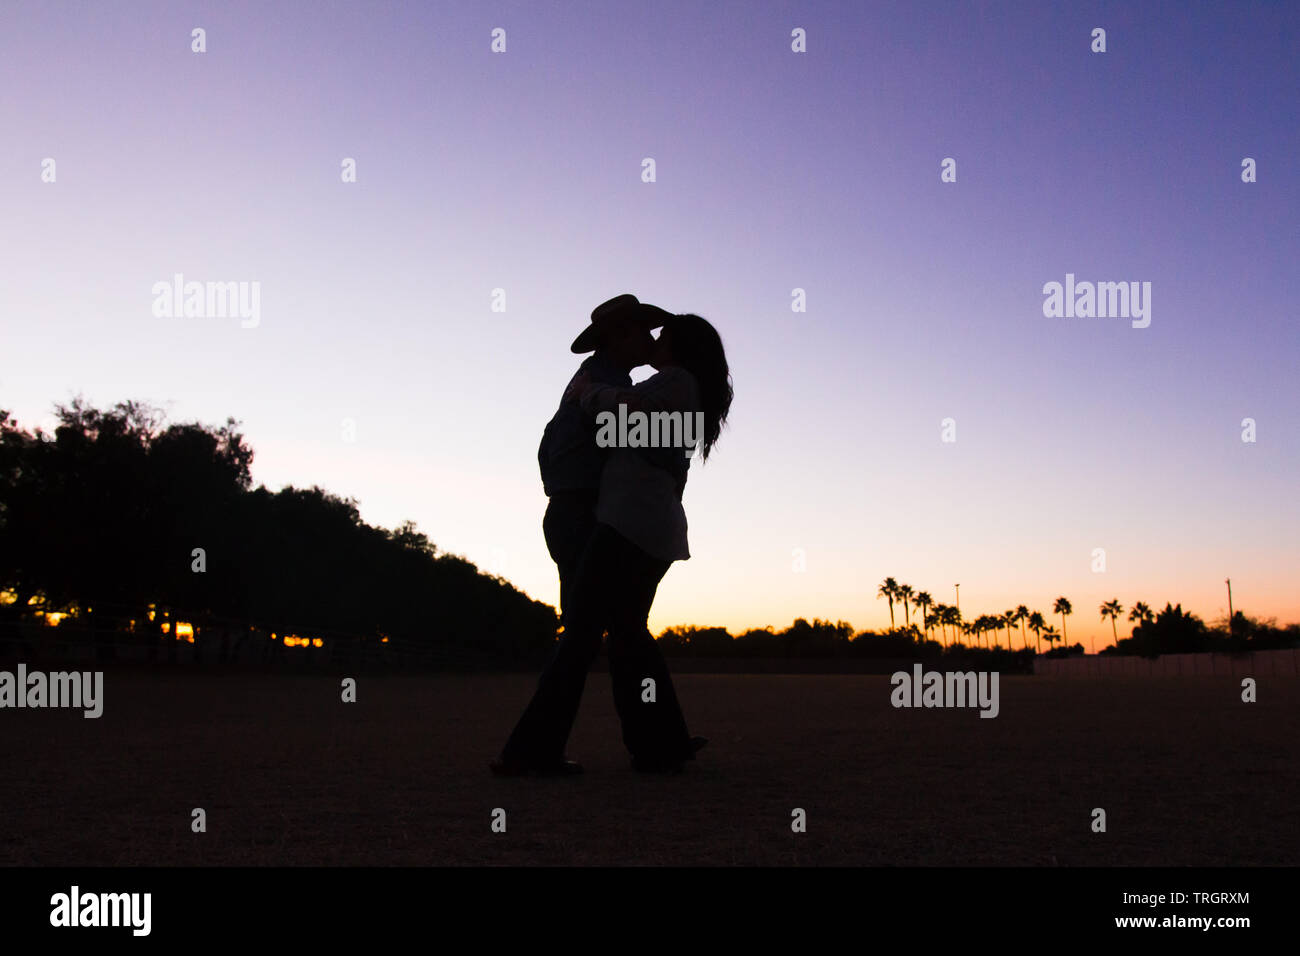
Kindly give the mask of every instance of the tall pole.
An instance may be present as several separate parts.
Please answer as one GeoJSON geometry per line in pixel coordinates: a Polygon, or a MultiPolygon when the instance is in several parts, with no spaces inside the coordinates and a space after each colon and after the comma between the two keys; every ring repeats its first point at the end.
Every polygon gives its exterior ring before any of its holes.
{"type": "Polygon", "coordinates": [[[1229,636],[1231,637],[1233,633],[1233,622],[1234,616],[1232,604],[1231,585],[1230,579],[1224,579],[1227,585],[1229,605],[1229,636]]]}

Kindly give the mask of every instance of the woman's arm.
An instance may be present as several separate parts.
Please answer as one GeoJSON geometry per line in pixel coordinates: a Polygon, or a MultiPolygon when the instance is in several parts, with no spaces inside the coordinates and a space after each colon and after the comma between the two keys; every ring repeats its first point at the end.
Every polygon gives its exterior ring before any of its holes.
{"type": "Polygon", "coordinates": [[[684,369],[675,368],[659,372],[635,386],[628,388],[590,383],[582,392],[580,401],[584,412],[593,417],[602,412],[616,412],[620,405],[625,405],[629,411],[657,412],[662,411],[692,411],[689,407],[691,393],[689,375],[684,369]]]}

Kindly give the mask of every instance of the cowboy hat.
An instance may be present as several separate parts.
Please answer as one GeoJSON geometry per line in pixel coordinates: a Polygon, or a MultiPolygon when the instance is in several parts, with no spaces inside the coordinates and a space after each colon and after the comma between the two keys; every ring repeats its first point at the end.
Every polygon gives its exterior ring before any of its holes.
{"type": "Polygon", "coordinates": [[[571,345],[571,352],[578,354],[594,351],[601,343],[602,336],[611,323],[632,321],[643,323],[647,331],[662,327],[665,320],[674,314],[648,303],[641,303],[633,294],[623,294],[599,304],[591,313],[591,324],[581,332],[571,345]]]}

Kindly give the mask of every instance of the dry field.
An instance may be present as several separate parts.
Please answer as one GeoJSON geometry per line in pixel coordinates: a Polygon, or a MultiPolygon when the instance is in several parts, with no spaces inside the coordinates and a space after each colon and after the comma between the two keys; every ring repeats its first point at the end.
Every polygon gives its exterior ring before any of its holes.
{"type": "Polygon", "coordinates": [[[1,709],[0,865],[445,865],[590,864],[759,865],[1295,865],[1300,858],[1300,680],[1263,679],[1257,704],[1241,703],[1238,679],[1206,678],[1075,680],[1006,676],[997,719],[980,719],[977,710],[893,709],[885,675],[681,675],[676,681],[690,727],[712,741],[681,776],[645,776],[632,772],[621,744],[607,674],[593,671],[568,753],[586,765],[585,775],[561,779],[496,779],[487,769],[535,686],[534,675],[362,676],[356,704],[341,704],[337,676],[108,670],[103,717],[85,720],[79,711],[1,709]],[[207,833],[190,832],[191,809],[206,809],[207,833]],[[791,833],[791,810],[806,810],[807,833],[791,833]],[[1094,807],[1107,811],[1107,833],[1089,829],[1094,807]],[[491,832],[491,814],[506,810],[506,833],[491,832]]]}

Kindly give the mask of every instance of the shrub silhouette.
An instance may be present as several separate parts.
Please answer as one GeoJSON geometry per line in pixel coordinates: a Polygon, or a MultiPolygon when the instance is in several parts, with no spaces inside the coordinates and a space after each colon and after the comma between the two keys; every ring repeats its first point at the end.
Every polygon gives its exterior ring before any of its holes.
{"type": "Polygon", "coordinates": [[[197,423],[162,425],[161,411],[130,401],[101,412],[78,401],[55,408],[60,422],[52,435],[21,430],[7,412],[0,412],[0,588],[17,594],[16,602],[0,606],[1,619],[15,620],[38,594],[49,608],[79,607],[78,622],[92,625],[110,647],[112,634],[134,619],[138,630],[161,632],[162,614],[149,621],[150,606],[202,628],[217,620],[254,622],[278,633],[341,633],[496,659],[535,657],[553,643],[559,622],[553,609],[457,556],[442,553],[409,522],[392,531],[363,523],[355,504],[318,488],[251,489],[252,453],[232,419],[219,429],[197,423]],[[205,550],[206,571],[192,570],[195,548],[205,550]]]}

